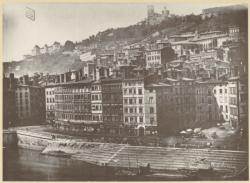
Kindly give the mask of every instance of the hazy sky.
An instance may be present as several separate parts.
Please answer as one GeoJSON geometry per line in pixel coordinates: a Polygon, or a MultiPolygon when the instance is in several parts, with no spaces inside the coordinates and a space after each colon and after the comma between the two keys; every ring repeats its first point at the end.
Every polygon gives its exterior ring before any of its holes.
{"type": "MultiPolygon", "coordinates": [[[[4,61],[20,60],[24,54],[31,54],[31,50],[36,44],[41,47],[45,44],[51,45],[55,41],[57,41],[64,45],[66,40],[80,41],[91,35],[95,34],[108,28],[112,28],[123,27],[137,23],[146,17],[147,13],[147,7],[148,3],[138,3],[134,4],[118,3],[100,4],[102,3],[77,3],[73,4],[57,3],[22,3],[16,4],[5,4],[3,11],[4,11],[3,34],[3,51],[4,61]],[[25,17],[25,7],[30,7],[36,11],[36,20],[32,21],[25,17]]],[[[181,15],[194,13],[195,14],[201,14],[202,9],[212,7],[227,5],[230,4],[204,4],[206,3],[199,4],[195,3],[189,4],[179,4],[154,3],[155,12],[161,12],[161,11],[165,5],[169,9],[171,14],[176,14],[181,15]]]]}

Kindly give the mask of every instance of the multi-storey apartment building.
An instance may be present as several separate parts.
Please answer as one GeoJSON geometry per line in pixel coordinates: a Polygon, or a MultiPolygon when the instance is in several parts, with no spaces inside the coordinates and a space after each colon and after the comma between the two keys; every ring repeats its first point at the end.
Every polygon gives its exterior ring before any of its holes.
{"type": "MultiPolygon", "coordinates": [[[[165,129],[161,130],[159,129],[162,127],[167,129],[171,126],[171,122],[169,121],[165,122],[169,118],[168,113],[169,111],[170,113],[171,105],[169,101],[171,93],[171,85],[170,85],[158,82],[160,83],[149,84],[145,86],[144,96],[145,110],[145,132],[147,133],[151,133],[164,132],[165,129]]],[[[139,129],[139,132],[143,131],[139,129]]]]}
{"type": "Polygon", "coordinates": [[[92,83],[91,90],[91,104],[92,116],[92,120],[95,122],[103,122],[103,113],[102,96],[102,88],[101,81],[96,81],[92,83]]]}
{"type": "Polygon", "coordinates": [[[55,118],[55,91],[54,93],[55,89],[55,85],[51,84],[53,85],[47,85],[45,88],[45,96],[46,112],[46,120],[49,124],[50,123],[52,119],[53,121],[55,118]]]}
{"type": "Polygon", "coordinates": [[[248,87],[246,78],[233,77],[229,79],[228,83],[229,95],[229,99],[230,121],[232,126],[236,128],[240,128],[247,129],[248,125],[248,87]]]}
{"type": "Polygon", "coordinates": [[[3,79],[3,117],[3,128],[7,128],[11,126],[15,126],[17,121],[17,116],[15,95],[16,85],[16,80],[13,73],[11,73],[9,78],[5,77],[3,79]]]}
{"type": "Polygon", "coordinates": [[[146,49],[145,55],[146,53],[146,67],[147,69],[152,68],[156,68],[161,67],[165,68],[165,64],[170,61],[175,59],[176,57],[176,55],[174,51],[171,47],[169,43],[165,43],[159,42],[156,45],[156,47],[151,48],[147,50],[146,49]]]}
{"type": "Polygon", "coordinates": [[[200,126],[201,127],[210,127],[215,125],[219,122],[224,122],[223,115],[222,116],[223,112],[226,119],[226,109],[227,111],[226,106],[227,106],[225,102],[228,98],[224,95],[227,90],[225,87],[226,86],[222,87],[222,83],[218,81],[208,81],[204,82],[200,81],[197,81],[195,85],[195,89],[196,95],[195,93],[196,109],[196,121],[200,126]]]}
{"type": "Polygon", "coordinates": [[[88,130],[87,125],[90,124],[90,125],[94,123],[94,121],[92,121],[91,104],[91,81],[89,80],[83,80],[77,82],[75,81],[71,82],[61,83],[56,87],[54,91],[55,97],[55,122],[63,129],[71,128],[71,130],[80,130],[79,126],[88,130]]]}
{"type": "Polygon", "coordinates": [[[123,95],[123,110],[124,116],[123,121],[124,119],[124,124],[130,126],[135,129],[139,129],[140,127],[145,128],[146,124],[145,115],[145,101],[144,99],[145,95],[144,90],[145,92],[144,85],[144,78],[142,77],[137,77],[139,78],[134,78],[124,79],[122,83],[123,95]]]}
{"type": "MultiPolygon", "coordinates": [[[[215,97],[219,110],[219,117],[220,121],[225,122],[231,121],[229,116],[230,112],[229,107],[229,94],[228,83],[224,81],[217,81],[217,83],[214,87],[213,92],[213,96],[215,97]]],[[[215,81],[214,83],[216,83],[215,81]]]]}
{"type": "Polygon", "coordinates": [[[105,134],[119,134],[121,133],[120,129],[122,128],[123,120],[123,112],[122,91],[122,80],[118,78],[114,79],[110,78],[106,78],[101,80],[102,98],[102,102],[103,122],[103,126],[105,134]]]}
{"type": "Polygon", "coordinates": [[[44,89],[43,87],[27,85],[23,84],[18,84],[16,90],[16,102],[18,122],[21,124],[37,124],[44,123],[45,121],[45,94],[44,89]]]}
{"type": "MultiPolygon", "coordinates": [[[[169,93],[167,97],[168,103],[166,106],[167,109],[166,112],[168,116],[164,125],[168,125],[168,129],[164,132],[167,133],[172,133],[177,132],[184,129],[192,127],[195,127],[195,112],[196,114],[195,107],[195,95],[194,80],[189,78],[184,78],[176,79],[166,78],[165,80],[164,78],[164,83],[171,85],[171,86],[168,93],[169,93]]],[[[161,128],[159,129],[163,131],[161,128]]]]}

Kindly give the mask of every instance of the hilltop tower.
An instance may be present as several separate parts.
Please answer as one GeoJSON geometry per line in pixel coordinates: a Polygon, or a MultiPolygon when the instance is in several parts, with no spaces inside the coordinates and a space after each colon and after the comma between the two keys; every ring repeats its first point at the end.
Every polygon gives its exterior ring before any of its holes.
{"type": "Polygon", "coordinates": [[[152,5],[148,5],[147,9],[147,13],[148,19],[154,16],[154,6],[152,5]]]}
{"type": "Polygon", "coordinates": [[[169,13],[170,13],[168,9],[166,7],[166,5],[162,11],[162,16],[165,18],[169,17],[169,13]]]}

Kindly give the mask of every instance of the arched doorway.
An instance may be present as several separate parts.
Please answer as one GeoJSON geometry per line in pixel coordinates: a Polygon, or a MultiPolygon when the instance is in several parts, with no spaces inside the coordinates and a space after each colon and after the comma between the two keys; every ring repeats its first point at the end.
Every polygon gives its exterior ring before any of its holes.
{"type": "Polygon", "coordinates": [[[139,133],[139,136],[144,136],[145,129],[143,128],[145,127],[139,127],[139,131],[138,129],[139,133]]]}

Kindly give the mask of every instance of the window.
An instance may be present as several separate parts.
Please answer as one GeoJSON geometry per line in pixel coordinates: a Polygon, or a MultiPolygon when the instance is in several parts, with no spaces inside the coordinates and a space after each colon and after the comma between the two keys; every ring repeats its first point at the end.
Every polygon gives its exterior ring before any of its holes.
{"type": "Polygon", "coordinates": [[[136,94],[136,89],[134,87],[133,92],[133,94],[136,94]]]}
{"type": "Polygon", "coordinates": [[[142,95],[142,89],[138,89],[138,95],[142,95]]]}
{"type": "Polygon", "coordinates": [[[212,90],[208,89],[208,96],[211,96],[211,91],[212,90]]]}
{"type": "Polygon", "coordinates": [[[127,94],[127,89],[124,89],[124,94],[127,94]]]}
{"type": "Polygon", "coordinates": [[[128,103],[128,99],[124,99],[124,104],[127,104],[128,103]]]}
{"type": "Polygon", "coordinates": [[[149,103],[153,103],[153,97],[149,97],[149,103]]]}
{"type": "Polygon", "coordinates": [[[142,98],[139,98],[139,104],[142,104],[142,98]]]}
{"type": "Polygon", "coordinates": [[[125,117],[125,122],[128,122],[128,117],[125,117]]]}
{"type": "Polygon", "coordinates": [[[133,100],[131,99],[129,99],[129,104],[133,104],[133,100]]]}
{"type": "Polygon", "coordinates": [[[211,102],[211,98],[209,96],[208,100],[208,104],[209,104],[213,103],[211,102]]]}
{"type": "Polygon", "coordinates": [[[133,108],[131,108],[129,109],[130,113],[133,113],[133,108]]]}
{"type": "Polygon", "coordinates": [[[154,118],[152,116],[150,119],[150,124],[152,125],[154,122],[154,118]]]}
{"type": "Polygon", "coordinates": [[[220,94],[222,94],[222,89],[218,90],[220,91],[220,94]]]}
{"type": "Polygon", "coordinates": [[[129,89],[129,94],[132,94],[132,89],[129,89]]]}
{"type": "Polygon", "coordinates": [[[142,123],[143,121],[143,117],[139,117],[139,122],[142,123]]]}
{"type": "Polygon", "coordinates": [[[151,114],[154,113],[154,108],[152,107],[150,107],[150,112],[151,114]]]}
{"type": "Polygon", "coordinates": [[[143,108],[141,106],[139,109],[139,113],[143,113],[143,108]]]}
{"type": "Polygon", "coordinates": [[[124,109],[125,113],[128,113],[128,108],[126,108],[124,109]]]}

